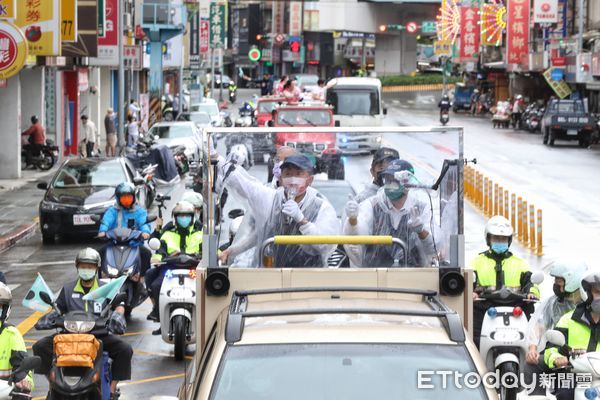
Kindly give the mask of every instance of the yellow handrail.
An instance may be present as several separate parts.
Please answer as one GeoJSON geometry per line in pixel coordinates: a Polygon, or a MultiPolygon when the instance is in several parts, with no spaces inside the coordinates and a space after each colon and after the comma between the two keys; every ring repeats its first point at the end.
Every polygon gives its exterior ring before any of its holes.
{"type": "Polygon", "coordinates": [[[314,236],[294,235],[279,235],[274,237],[273,244],[278,245],[349,245],[391,245],[393,240],[393,236],[366,236],[368,235],[358,236],[343,235],[333,236],[318,235],[314,236]]]}

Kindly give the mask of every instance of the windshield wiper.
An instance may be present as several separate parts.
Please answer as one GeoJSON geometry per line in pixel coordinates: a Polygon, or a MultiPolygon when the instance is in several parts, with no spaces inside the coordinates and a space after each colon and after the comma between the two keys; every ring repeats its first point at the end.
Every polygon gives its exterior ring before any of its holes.
{"type": "Polygon", "coordinates": [[[306,122],[312,126],[315,127],[317,126],[315,123],[308,119],[305,119],[305,123],[306,122]]]}
{"type": "Polygon", "coordinates": [[[283,118],[279,120],[289,126],[294,126],[293,124],[288,121],[284,118],[283,118]]]}

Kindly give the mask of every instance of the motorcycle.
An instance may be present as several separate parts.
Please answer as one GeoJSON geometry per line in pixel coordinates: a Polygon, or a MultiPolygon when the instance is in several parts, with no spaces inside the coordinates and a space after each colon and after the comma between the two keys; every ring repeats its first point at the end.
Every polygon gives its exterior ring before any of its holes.
{"type": "Polygon", "coordinates": [[[184,145],[180,145],[175,147],[171,148],[179,176],[183,177],[182,176],[189,172],[190,168],[190,164],[187,156],[185,153],[185,149],[186,149],[184,145]]]}
{"type": "MultiPolygon", "coordinates": [[[[504,382],[508,379],[503,377],[508,374],[519,377],[520,369],[525,362],[525,357],[528,350],[527,340],[528,324],[528,319],[521,305],[532,303],[538,300],[529,300],[526,295],[514,292],[507,288],[503,288],[497,291],[481,293],[476,301],[488,301],[500,306],[490,307],[486,312],[481,329],[480,344],[480,353],[489,371],[499,370],[500,382],[504,382]]],[[[515,385],[502,385],[500,389],[500,395],[503,400],[516,400],[519,388],[515,385]]],[[[531,283],[538,284],[543,281],[543,273],[537,272],[531,276],[531,283]]]]}
{"type": "Polygon", "coordinates": [[[246,102],[239,110],[239,116],[234,123],[235,127],[252,127],[257,126],[254,114],[253,108],[250,104],[246,102]]]}
{"type": "Polygon", "coordinates": [[[441,110],[440,115],[440,122],[444,127],[449,121],[449,112],[446,108],[446,110],[441,110]]]}
{"type": "MultiPolygon", "coordinates": [[[[159,310],[162,338],[164,342],[174,345],[174,357],[178,362],[184,358],[186,347],[196,342],[196,335],[195,331],[196,323],[196,268],[200,261],[196,255],[181,254],[176,256],[166,257],[158,267],[167,269],[160,291],[159,304],[159,310]]],[[[154,251],[160,247],[160,241],[154,238],[150,240],[149,245],[154,251]]]]}
{"type": "Polygon", "coordinates": [[[228,88],[229,94],[229,100],[231,104],[235,103],[237,98],[237,86],[230,84],[228,88]]]}
{"type": "MultiPolygon", "coordinates": [[[[49,392],[47,398],[52,400],[77,398],[81,399],[110,400],[110,385],[112,380],[111,367],[112,361],[107,352],[103,351],[102,340],[96,336],[109,334],[106,328],[109,310],[115,308],[125,300],[125,294],[119,293],[101,311],[99,316],[83,311],[73,311],[49,320],[42,325],[44,318],[36,325],[36,329],[56,329],[60,331],[54,338],[54,355],[51,369],[49,375],[49,392]],[[66,346],[70,350],[75,348],[79,354],[62,351],[66,346]],[[78,335],[76,340],[70,340],[74,335],[78,335]]],[[[45,291],[39,294],[43,301],[58,311],[51,298],[45,291]]]]}
{"type": "Polygon", "coordinates": [[[165,121],[174,121],[173,96],[169,94],[167,95],[163,95],[161,98],[161,110],[162,120],[165,121]]]}
{"type": "Polygon", "coordinates": [[[30,160],[31,164],[27,164],[27,149],[22,147],[21,154],[21,169],[23,170],[32,165],[37,168],[43,171],[51,169],[54,165],[59,155],[59,148],[54,143],[51,139],[46,139],[46,144],[41,147],[39,153],[33,154],[30,160]]]}
{"type": "Polygon", "coordinates": [[[14,383],[19,382],[25,378],[30,371],[39,368],[41,361],[40,357],[34,356],[24,358],[18,368],[10,374],[9,380],[0,380],[0,400],[25,400],[33,398],[29,393],[24,393],[13,386],[14,383]]]}

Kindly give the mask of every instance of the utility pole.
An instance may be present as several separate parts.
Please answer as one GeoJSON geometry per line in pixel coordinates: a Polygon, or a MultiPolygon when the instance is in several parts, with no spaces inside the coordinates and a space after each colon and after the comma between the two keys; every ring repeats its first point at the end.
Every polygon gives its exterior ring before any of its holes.
{"type": "Polygon", "coordinates": [[[118,2],[118,58],[119,62],[118,71],[118,105],[117,109],[118,125],[118,136],[119,154],[122,154],[125,147],[124,128],[125,121],[124,114],[126,109],[124,96],[125,86],[124,79],[125,81],[123,42],[123,25],[124,1],[120,0],[118,2]]]}
{"type": "Polygon", "coordinates": [[[583,39],[584,19],[583,14],[584,6],[584,0],[579,0],[578,3],[578,25],[577,48],[577,54],[581,54],[583,50],[583,39]]]}
{"type": "Polygon", "coordinates": [[[361,58],[361,68],[365,75],[366,77],[366,33],[363,33],[362,44],[362,48],[361,53],[362,51],[361,58]]]}
{"type": "Polygon", "coordinates": [[[223,102],[223,85],[224,79],[223,72],[224,74],[223,65],[223,58],[224,48],[222,47],[220,48],[219,49],[219,53],[220,71],[221,81],[219,85],[219,102],[223,102]]]}

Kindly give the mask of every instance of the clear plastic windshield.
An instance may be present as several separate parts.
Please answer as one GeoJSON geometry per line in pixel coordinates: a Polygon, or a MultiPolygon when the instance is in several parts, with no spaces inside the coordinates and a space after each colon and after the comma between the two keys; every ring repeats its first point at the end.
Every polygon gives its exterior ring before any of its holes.
{"type": "Polygon", "coordinates": [[[346,128],[314,127],[298,128],[207,129],[204,133],[207,147],[213,149],[206,154],[202,172],[208,216],[207,232],[218,246],[221,262],[231,266],[251,268],[264,266],[281,267],[346,267],[357,268],[380,267],[425,267],[441,265],[459,266],[458,235],[462,235],[463,202],[462,185],[462,130],[454,128],[417,129],[403,128],[346,128]],[[270,237],[291,235],[300,237],[315,236],[391,236],[399,240],[392,244],[268,244],[270,237]],[[402,161],[394,162],[396,152],[402,161]]]}

